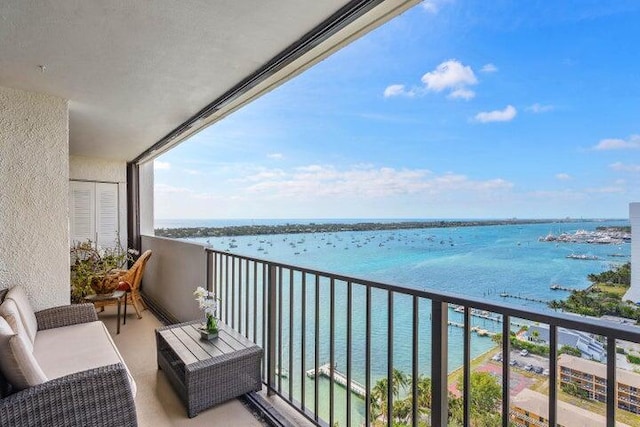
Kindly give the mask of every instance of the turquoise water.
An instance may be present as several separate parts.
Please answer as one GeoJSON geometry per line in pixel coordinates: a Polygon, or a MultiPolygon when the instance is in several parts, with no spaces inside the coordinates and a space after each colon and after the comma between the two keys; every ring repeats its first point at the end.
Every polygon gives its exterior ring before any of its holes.
{"type": "MultiPolygon", "coordinates": [[[[628,225],[628,221],[609,221],[499,226],[422,229],[418,230],[253,236],[192,239],[212,245],[217,250],[230,250],[235,253],[415,288],[441,290],[467,296],[503,300],[499,295],[503,292],[545,300],[556,299],[566,296],[564,292],[550,290],[550,285],[556,283],[572,288],[586,288],[589,284],[586,275],[603,271],[613,265],[628,261],[630,253],[630,244],[620,246],[583,244],[539,242],[538,238],[549,233],[574,232],[581,229],[592,230],[601,225],[628,225]],[[601,259],[594,261],[577,260],[565,258],[570,253],[596,255],[601,259]],[[626,257],[610,257],[621,253],[626,257]]],[[[200,220],[177,221],[158,221],[156,227],[175,226],[217,226],[252,223],[247,220],[226,221],[200,220]]],[[[519,300],[514,300],[519,305],[544,308],[544,304],[519,300]]],[[[293,223],[293,220],[269,220],[270,224],[293,223]]],[[[321,220],[298,220],[298,222],[309,222],[321,220]]],[[[263,224],[268,221],[252,221],[263,224]]]]}
{"type": "MultiPolygon", "coordinates": [[[[604,271],[613,265],[628,261],[630,253],[630,244],[617,246],[546,242],[538,242],[540,236],[580,230],[593,230],[600,225],[628,225],[628,221],[611,221],[475,227],[422,229],[397,231],[350,232],[192,239],[234,253],[419,289],[439,290],[471,297],[478,297],[547,311],[546,304],[517,299],[503,298],[499,294],[504,293],[542,300],[566,298],[568,292],[550,290],[551,283],[579,289],[589,286],[587,275],[604,271]],[[598,260],[578,260],[565,258],[572,253],[599,256],[598,260]],[[610,257],[614,254],[625,257],[610,257]]],[[[394,343],[393,366],[410,374],[412,365],[412,302],[410,297],[396,296],[394,302],[394,343]]],[[[387,294],[381,290],[373,293],[374,315],[372,321],[372,384],[387,373],[387,294]]],[[[364,289],[355,287],[353,297],[353,378],[364,385],[364,289]]],[[[335,359],[342,373],[346,364],[346,287],[342,284],[336,284],[335,359]]],[[[421,301],[419,309],[419,372],[430,375],[430,301],[421,301]]],[[[293,397],[300,399],[302,384],[300,372],[303,352],[300,343],[301,316],[298,309],[294,314],[292,373],[293,397]]],[[[320,364],[329,362],[329,293],[327,284],[322,283],[320,300],[320,364]]],[[[449,371],[462,365],[462,330],[450,326],[449,335],[449,371]]],[[[309,370],[313,365],[313,315],[309,314],[306,321],[307,347],[304,367],[309,370]]],[[[335,386],[336,420],[345,425],[345,389],[335,386]]],[[[472,339],[472,358],[494,347],[491,339],[474,335],[472,339]]],[[[328,397],[329,381],[321,380],[319,393],[320,415],[328,420],[328,397]]],[[[283,367],[289,367],[289,347],[288,315],[285,311],[283,315],[283,367]]],[[[359,425],[364,416],[364,403],[353,396],[353,421],[359,425]]],[[[501,324],[475,318],[473,324],[490,331],[497,331],[501,324]]],[[[307,406],[312,406],[314,381],[304,379],[307,406]]],[[[200,221],[195,225],[204,226],[246,224],[251,222],[200,221]]],[[[301,307],[299,283],[294,288],[294,307],[301,307]]],[[[461,314],[450,310],[450,320],[462,322],[461,314]]],[[[314,302],[311,291],[307,295],[307,306],[310,313],[314,302]]],[[[155,226],[195,226],[187,222],[155,226]]],[[[288,307],[289,295],[286,291],[283,298],[284,307],[288,307]]],[[[288,392],[288,381],[283,379],[282,390],[288,392]]],[[[288,223],[294,221],[273,221],[268,224],[288,223]]]]}

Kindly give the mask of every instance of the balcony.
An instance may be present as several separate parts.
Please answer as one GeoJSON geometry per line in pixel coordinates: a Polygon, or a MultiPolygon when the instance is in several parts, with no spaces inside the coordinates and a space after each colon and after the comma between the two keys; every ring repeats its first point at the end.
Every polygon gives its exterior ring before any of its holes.
{"type": "MultiPolygon", "coordinates": [[[[285,404],[299,416],[316,425],[351,425],[390,424],[393,420],[412,425],[425,422],[431,425],[448,425],[450,405],[450,363],[449,345],[453,332],[462,329],[463,343],[460,393],[464,425],[469,425],[473,409],[470,403],[473,350],[471,344],[474,312],[494,314],[504,337],[513,330],[511,325],[523,321],[540,322],[550,325],[548,408],[550,426],[556,424],[559,399],[558,377],[557,331],[559,327],[589,332],[607,338],[607,360],[615,361],[616,339],[639,343],[640,337],[632,328],[557,313],[536,311],[443,293],[412,289],[207,249],[199,245],[143,235],[143,249],[153,249],[163,260],[161,271],[148,271],[143,291],[149,300],[163,310],[180,320],[197,313],[191,294],[196,284],[204,284],[221,298],[219,317],[228,325],[265,349],[261,378],[270,398],[285,404]],[[404,385],[405,395],[397,395],[393,390],[399,383],[396,370],[402,370],[413,378],[430,378],[430,390],[419,389],[418,381],[404,385]],[[456,312],[464,318],[455,330],[448,319],[456,312]],[[428,404],[421,400],[424,392],[432,397],[428,404]],[[402,400],[409,403],[409,408],[393,404],[402,400]],[[392,386],[380,389],[381,380],[392,386]]],[[[508,425],[511,397],[510,380],[516,370],[510,366],[510,340],[502,340],[501,347],[503,358],[495,375],[500,381],[501,401],[495,408],[504,426],[508,425]]],[[[611,362],[607,367],[608,378],[603,406],[608,426],[616,425],[615,365],[611,362]]]]}
{"type": "Polygon", "coordinates": [[[184,407],[162,372],[157,369],[156,354],[156,347],[154,331],[163,324],[149,311],[144,311],[142,319],[137,319],[133,310],[129,311],[126,325],[121,326],[121,334],[116,334],[116,307],[106,307],[104,312],[100,313],[98,318],[104,322],[111,333],[113,339],[131,372],[135,379],[138,391],[136,397],[136,407],[139,426],[167,427],[174,426],[237,425],[258,427],[264,425],[240,400],[232,400],[206,411],[191,419],[187,418],[186,412],[184,407]]]}

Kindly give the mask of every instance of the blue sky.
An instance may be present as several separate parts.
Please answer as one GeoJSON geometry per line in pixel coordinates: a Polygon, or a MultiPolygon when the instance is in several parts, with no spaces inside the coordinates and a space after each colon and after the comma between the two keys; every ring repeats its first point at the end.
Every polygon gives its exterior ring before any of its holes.
{"type": "Polygon", "coordinates": [[[159,157],[155,162],[155,218],[455,218],[628,217],[628,203],[640,200],[640,1],[501,1],[429,0],[422,3],[331,56],[323,62],[159,157]]]}

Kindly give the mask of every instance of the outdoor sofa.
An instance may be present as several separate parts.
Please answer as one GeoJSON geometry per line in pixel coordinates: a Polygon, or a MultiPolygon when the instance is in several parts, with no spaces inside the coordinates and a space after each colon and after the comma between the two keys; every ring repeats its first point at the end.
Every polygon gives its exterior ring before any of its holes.
{"type": "Polygon", "coordinates": [[[98,321],[94,306],[89,303],[51,308],[34,313],[25,293],[19,286],[5,291],[0,292],[0,378],[0,422],[0,426],[137,426],[137,421],[134,400],[136,389],[135,383],[104,324],[98,321]]]}

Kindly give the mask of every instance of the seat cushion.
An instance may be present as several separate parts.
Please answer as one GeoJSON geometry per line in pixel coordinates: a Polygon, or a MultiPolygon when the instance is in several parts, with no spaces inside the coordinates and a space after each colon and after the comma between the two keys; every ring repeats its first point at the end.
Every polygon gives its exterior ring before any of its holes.
{"type": "Polygon", "coordinates": [[[4,302],[0,306],[0,316],[4,318],[15,334],[21,336],[25,342],[29,351],[33,351],[33,341],[31,341],[23,322],[18,308],[13,299],[5,298],[4,302]]]}
{"type": "MultiPolygon", "coordinates": [[[[105,326],[101,321],[95,321],[58,328],[44,330],[37,332],[33,353],[44,373],[50,379],[59,378],[67,375],[103,366],[119,363],[125,363],[105,326]]],[[[134,398],[136,394],[136,384],[127,367],[128,376],[134,398]]]]}
{"type": "Polygon", "coordinates": [[[35,313],[24,290],[21,286],[13,286],[8,292],[5,297],[5,300],[13,300],[17,307],[24,327],[32,344],[35,340],[36,333],[38,328],[35,313]]]}
{"type": "Polygon", "coordinates": [[[12,386],[13,389],[20,390],[46,382],[47,378],[34,357],[30,349],[27,348],[24,338],[16,334],[4,318],[0,317],[0,369],[3,375],[12,386]]]}

